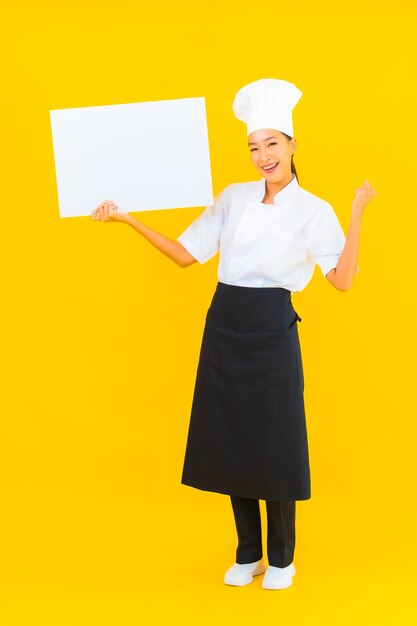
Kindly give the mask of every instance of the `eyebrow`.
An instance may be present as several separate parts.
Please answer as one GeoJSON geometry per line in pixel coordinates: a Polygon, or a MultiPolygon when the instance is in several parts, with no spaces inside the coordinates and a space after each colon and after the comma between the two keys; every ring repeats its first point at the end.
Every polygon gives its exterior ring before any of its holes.
{"type": "MultiPolygon", "coordinates": [[[[266,141],[273,138],[278,138],[274,136],[272,136],[267,138],[266,138],[262,141],[266,141]]],[[[256,142],[250,142],[249,141],[248,146],[254,144],[256,144],[256,142]]]]}

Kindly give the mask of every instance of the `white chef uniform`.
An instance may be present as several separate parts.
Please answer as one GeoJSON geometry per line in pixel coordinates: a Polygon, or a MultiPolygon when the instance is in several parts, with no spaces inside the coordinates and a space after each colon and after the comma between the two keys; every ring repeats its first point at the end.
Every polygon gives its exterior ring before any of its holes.
{"type": "Polygon", "coordinates": [[[204,264],[219,251],[218,280],[226,284],[253,287],[284,287],[293,293],[303,290],[312,278],[316,263],[324,275],[336,266],[345,244],[346,238],[333,207],[329,203],[301,187],[294,174],[292,180],[274,196],[274,204],[266,204],[262,202],[266,192],[265,177],[258,181],[230,184],[214,199],[214,203],[206,208],[182,233],[177,239],[199,263],[204,264]]]}

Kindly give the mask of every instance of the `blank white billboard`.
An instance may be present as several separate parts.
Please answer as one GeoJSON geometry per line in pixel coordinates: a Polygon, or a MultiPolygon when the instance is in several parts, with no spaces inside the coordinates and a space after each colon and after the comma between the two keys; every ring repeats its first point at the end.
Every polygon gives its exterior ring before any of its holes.
{"type": "Polygon", "coordinates": [[[50,116],[60,217],[88,216],[103,200],[114,200],[122,212],[131,212],[205,206],[213,204],[213,198],[206,111],[204,97],[50,110],[50,116]]]}

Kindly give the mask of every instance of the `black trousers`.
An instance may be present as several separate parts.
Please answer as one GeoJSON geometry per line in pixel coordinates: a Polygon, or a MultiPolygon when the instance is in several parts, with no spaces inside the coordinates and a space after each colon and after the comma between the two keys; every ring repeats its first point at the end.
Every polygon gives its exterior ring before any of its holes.
{"type": "MultiPolygon", "coordinates": [[[[276,501],[266,500],[267,520],[267,550],[269,566],[285,567],[292,563],[295,549],[295,500],[283,501],[276,501]]],[[[263,557],[261,523],[259,499],[241,497],[230,495],[238,538],[238,546],[236,552],[236,562],[240,564],[255,562],[263,557]]]]}

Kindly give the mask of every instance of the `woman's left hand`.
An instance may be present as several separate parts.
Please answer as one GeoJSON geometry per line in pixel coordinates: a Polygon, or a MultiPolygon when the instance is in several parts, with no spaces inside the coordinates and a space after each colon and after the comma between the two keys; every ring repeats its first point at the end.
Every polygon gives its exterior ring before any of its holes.
{"type": "Polygon", "coordinates": [[[370,184],[367,179],[364,184],[359,187],[354,191],[356,195],[352,205],[352,209],[362,214],[364,209],[367,205],[373,198],[377,196],[377,193],[370,184]]]}

